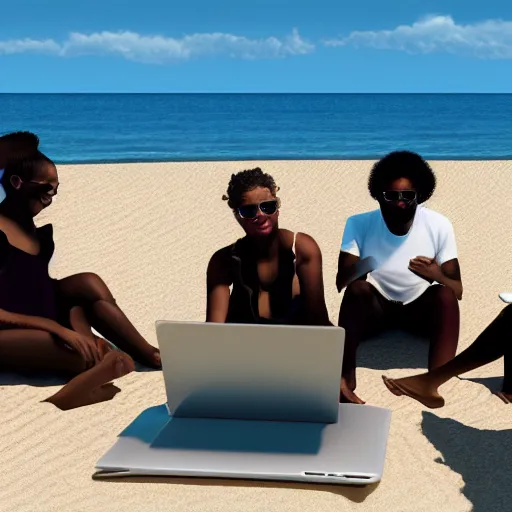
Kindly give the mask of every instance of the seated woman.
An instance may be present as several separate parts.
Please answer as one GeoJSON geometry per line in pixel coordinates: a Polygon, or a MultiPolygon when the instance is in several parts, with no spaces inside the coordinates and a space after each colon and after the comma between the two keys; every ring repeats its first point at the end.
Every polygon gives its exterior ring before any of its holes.
{"type": "Polygon", "coordinates": [[[383,376],[384,382],[390,391],[398,396],[404,395],[413,398],[429,408],[438,408],[444,406],[444,399],[438,392],[439,387],[454,377],[477,368],[494,361],[504,355],[504,377],[502,390],[496,394],[507,404],[512,403],[512,346],[510,342],[510,334],[512,330],[512,303],[504,308],[501,312],[493,321],[477,338],[469,347],[447,363],[428,372],[419,375],[398,379],[390,379],[383,376]]]}
{"type": "Polygon", "coordinates": [[[322,254],[317,244],[311,236],[279,228],[278,223],[280,201],[276,194],[278,189],[273,178],[258,168],[232,174],[227,193],[223,198],[232,210],[237,221],[245,232],[245,236],[234,243],[215,252],[210,260],[207,271],[207,322],[236,323],[325,325],[331,325],[325,303],[322,270],[322,254]]]}
{"type": "Polygon", "coordinates": [[[60,280],[51,279],[47,270],[54,251],[52,228],[50,224],[36,229],[33,218],[51,204],[59,185],[57,171],[53,162],[38,150],[39,140],[34,134],[23,132],[10,134],[0,137],[0,370],[26,373],[45,372],[62,373],[74,378],[56,394],[46,400],[63,410],[111,399],[119,390],[109,382],[134,370],[133,358],[147,366],[160,367],[159,352],[142,338],[117,305],[109,290],[99,277],[90,273],[79,274],[60,280]],[[91,326],[99,332],[127,354],[112,350],[104,340],[93,335],[91,326]]]}

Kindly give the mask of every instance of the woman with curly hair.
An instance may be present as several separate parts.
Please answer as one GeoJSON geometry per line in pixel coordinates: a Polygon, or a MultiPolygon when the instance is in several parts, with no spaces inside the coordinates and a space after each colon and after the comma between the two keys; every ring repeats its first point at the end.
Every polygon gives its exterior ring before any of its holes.
{"type": "Polygon", "coordinates": [[[207,271],[207,322],[235,323],[325,325],[332,325],[329,319],[324,297],[321,251],[313,238],[305,233],[295,233],[278,227],[280,201],[277,195],[278,188],[273,178],[258,168],[232,174],[225,199],[237,221],[245,232],[245,236],[234,243],[215,252],[210,260],[207,271]]]}
{"type": "Polygon", "coordinates": [[[459,334],[459,305],[463,290],[453,227],[448,218],[422,205],[433,195],[436,184],[435,176],[429,165],[417,154],[406,151],[397,151],[387,155],[375,164],[370,174],[368,185],[370,195],[380,204],[378,209],[349,217],[346,223],[339,256],[336,283],[339,292],[346,287],[340,309],[338,324],[346,330],[345,349],[340,394],[340,400],[355,403],[364,403],[354,392],[356,385],[356,352],[359,343],[365,338],[387,329],[402,329],[428,336],[430,340],[428,368],[432,370],[443,365],[455,356],[459,334]]]}

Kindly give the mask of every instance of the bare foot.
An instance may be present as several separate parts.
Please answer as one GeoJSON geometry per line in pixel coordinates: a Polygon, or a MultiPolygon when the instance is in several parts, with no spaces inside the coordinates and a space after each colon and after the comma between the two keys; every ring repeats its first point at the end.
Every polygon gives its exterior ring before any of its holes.
{"type": "Polygon", "coordinates": [[[427,379],[427,374],[421,375],[397,379],[390,379],[385,376],[381,376],[388,390],[397,396],[405,395],[416,400],[429,408],[439,408],[444,406],[445,402],[443,397],[438,393],[437,388],[433,388],[427,379]]]}
{"type": "Polygon", "coordinates": [[[148,350],[140,357],[134,359],[138,362],[150,368],[159,370],[163,368],[162,367],[160,353],[159,349],[148,344],[148,350]]]}
{"type": "Polygon", "coordinates": [[[506,404],[511,404],[512,402],[512,393],[507,393],[503,391],[499,391],[501,392],[496,392],[496,395],[506,404]]]}
{"type": "Polygon", "coordinates": [[[347,383],[345,378],[342,377],[340,388],[340,393],[339,402],[342,403],[365,404],[365,402],[356,395],[349,387],[347,383]]]}
{"type": "Polygon", "coordinates": [[[45,400],[53,404],[61,410],[68,410],[105,401],[110,400],[121,390],[109,382],[114,379],[119,378],[129,373],[135,369],[133,361],[128,355],[115,351],[109,351],[102,360],[97,365],[72,379],[69,383],[53,396],[45,400]]]}

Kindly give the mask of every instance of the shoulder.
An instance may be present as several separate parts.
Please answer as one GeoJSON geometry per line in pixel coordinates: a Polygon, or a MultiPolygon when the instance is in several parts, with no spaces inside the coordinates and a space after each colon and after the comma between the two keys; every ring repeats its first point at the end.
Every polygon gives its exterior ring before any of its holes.
{"type": "Polygon", "coordinates": [[[434,228],[441,231],[452,230],[453,228],[451,221],[444,215],[438,212],[424,206],[420,206],[418,213],[421,215],[425,222],[434,228]]]}
{"type": "Polygon", "coordinates": [[[380,212],[379,208],[374,210],[354,215],[348,217],[346,223],[347,227],[349,225],[355,228],[359,228],[363,229],[374,222],[378,219],[380,212]]]}
{"type": "Polygon", "coordinates": [[[210,258],[207,268],[207,276],[208,280],[212,280],[215,282],[221,281],[230,284],[232,275],[232,265],[233,243],[216,251],[210,258]]]}
{"type": "Polygon", "coordinates": [[[233,243],[220,249],[213,253],[209,261],[209,267],[215,267],[219,265],[225,266],[230,263],[233,250],[233,243]]]}
{"type": "Polygon", "coordinates": [[[320,248],[318,244],[313,237],[308,234],[300,232],[297,232],[296,237],[296,246],[295,244],[297,258],[299,258],[303,261],[308,261],[315,258],[321,258],[321,252],[320,248]]]}

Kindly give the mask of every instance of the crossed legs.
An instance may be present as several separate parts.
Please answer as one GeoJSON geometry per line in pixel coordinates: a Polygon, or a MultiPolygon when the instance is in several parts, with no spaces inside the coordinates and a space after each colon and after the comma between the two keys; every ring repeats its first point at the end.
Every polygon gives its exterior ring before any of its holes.
{"type": "Polygon", "coordinates": [[[77,306],[81,307],[84,313],[86,322],[88,323],[106,339],[131,356],[135,360],[149,367],[160,369],[161,365],[159,350],[148,343],[135,328],[117,304],[111,292],[100,277],[92,273],[81,273],[56,281],[57,292],[63,303],[63,307],[70,311],[77,306]]]}

